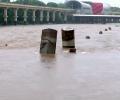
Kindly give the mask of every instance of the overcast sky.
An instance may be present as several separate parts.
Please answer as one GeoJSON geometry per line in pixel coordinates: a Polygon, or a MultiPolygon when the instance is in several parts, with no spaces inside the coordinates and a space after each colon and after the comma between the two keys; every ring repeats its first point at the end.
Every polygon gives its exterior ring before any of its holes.
{"type": "MultiPolygon", "coordinates": [[[[120,0],[77,0],[80,1],[89,1],[98,2],[102,2],[110,4],[112,6],[120,7],[120,0]]],[[[49,2],[64,3],[66,0],[39,0],[44,2],[46,3],[49,2]]],[[[14,1],[16,0],[12,0],[10,1],[14,1]]]]}
{"type": "MultiPolygon", "coordinates": [[[[110,4],[111,6],[115,6],[120,7],[120,0],[77,0],[80,1],[89,1],[100,2],[104,2],[110,4]]],[[[61,2],[65,2],[65,0],[53,0],[52,2],[58,2],[56,3],[61,2]]],[[[42,1],[48,3],[46,2],[50,2],[52,1],[50,0],[40,0],[42,1]]]]}

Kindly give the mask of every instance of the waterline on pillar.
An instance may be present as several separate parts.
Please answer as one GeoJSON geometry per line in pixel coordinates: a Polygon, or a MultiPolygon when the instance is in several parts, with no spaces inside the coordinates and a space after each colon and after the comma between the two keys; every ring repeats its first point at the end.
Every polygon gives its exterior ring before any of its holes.
{"type": "Polygon", "coordinates": [[[17,25],[17,21],[14,21],[14,25],[17,25]]]}
{"type": "Polygon", "coordinates": [[[23,25],[27,25],[27,21],[22,22],[25,24],[23,25]]]}
{"type": "Polygon", "coordinates": [[[7,21],[5,21],[4,20],[3,25],[7,25],[7,21]]]}

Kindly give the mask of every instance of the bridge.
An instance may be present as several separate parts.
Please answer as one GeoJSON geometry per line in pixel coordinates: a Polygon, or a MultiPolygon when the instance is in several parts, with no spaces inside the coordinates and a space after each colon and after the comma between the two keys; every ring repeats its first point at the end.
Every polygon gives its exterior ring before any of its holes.
{"type": "Polygon", "coordinates": [[[43,22],[44,13],[46,10],[47,14],[46,17],[46,21],[49,22],[50,20],[50,13],[52,13],[52,21],[55,22],[56,20],[56,15],[58,12],[60,18],[62,14],[64,15],[64,19],[63,19],[65,23],[67,20],[67,18],[70,14],[71,16],[74,11],[73,9],[65,9],[61,8],[47,7],[39,6],[25,5],[20,4],[6,3],[0,3],[0,8],[3,8],[4,10],[3,16],[4,20],[4,24],[7,24],[8,18],[8,9],[12,8],[14,11],[14,22],[17,23],[18,19],[18,11],[19,9],[23,9],[24,10],[23,19],[24,17],[23,21],[26,23],[27,22],[27,18],[29,17],[27,14],[28,10],[32,10],[32,21],[35,22],[36,20],[36,11],[39,11],[40,13],[39,17],[41,22],[43,22]]]}
{"type": "Polygon", "coordinates": [[[58,8],[52,7],[35,6],[31,5],[16,4],[12,3],[4,3],[0,2],[0,8],[4,9],[3,10],[3,16],[4,24],[6,25],[8,21],[8,10],[12,8],[12,9],[14,12],[13,19],[15,24],[17,24],[18,20],[18,10],[21,9],[23,10],[23,19],[22,19],[24,23],[27,23],[28,21],[28,17],[32,17],[32,21],[34,24],[37,20],[39,16],[39,20],[42,24],[45,20],[48,23],[52,22],[54,23],[58,19],[58,15],[60,20],[60,18],[65,22],[67,22],[69,17],[70,16],[71,16],[71,20],[70,18],[69,22],[74,23],[120,23],[120,15],[87,15],[75,14],[76,11],[73,9],[58,8]],[[32,12],[32,16],[28,16],[28,13],[30,9],[32,12]],[[35,14],[38,12],[39,12],[39,14],[35,14]]]}
{"type": "Polygon", "coordinates": [[[88,23],[86,24],[90,23],[91,25],[91,23],[93,24],[96,23],[94,24],[99,23],[104,23],[102,24],[109,23],[120,23],[120,15],[85,15],[77,14],[73,14],[73,23],[88,23]]]}

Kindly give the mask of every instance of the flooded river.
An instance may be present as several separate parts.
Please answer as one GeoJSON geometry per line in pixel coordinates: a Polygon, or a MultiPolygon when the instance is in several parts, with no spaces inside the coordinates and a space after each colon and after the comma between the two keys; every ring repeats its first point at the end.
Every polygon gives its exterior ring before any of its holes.
{"type": "Polygon", "coordinates": [[[30,26],[32,25],[24,26],[12,26],[0,27],[0,100],[119,100],[120,98],[120,29],[119,25],[113,24],[99,25],[101,24],[74,24],[76,25],[68,24],[61,25],[38,25],[30,26]],[[46,28],[52,28],[58,30],[57,44],[57,48],[56,55],[43,56],[39,54],[39,49],[42,29],[46,28]],[[64,51],[62,48],[61,33],[61,29],[65,27],[71,27],[75,29],[75,40],[77,52],[76,54],[71,54],[67,52],[69,51],[64,51]],[[112,27],[112,30],[104,31],[107,27],[112,27]],[[85,36],[90,36],[90,39],[86,39],[85,36]],[[103,34],[99,34],[99,31],[103,31],[103,34]]]}

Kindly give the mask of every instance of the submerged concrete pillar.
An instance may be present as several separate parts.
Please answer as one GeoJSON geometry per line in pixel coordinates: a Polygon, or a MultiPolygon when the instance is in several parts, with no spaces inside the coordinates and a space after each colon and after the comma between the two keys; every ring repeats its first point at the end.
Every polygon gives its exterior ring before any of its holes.
{"type": "Polygon", "coordinates": [[[57,35],[57,31],[52,29],[45,29],[43,30],[42,31],[42,35],[41,39],[40,52],[42,54],[55,54],[56,48],[57,35]]]}
{"type": "Polygon", "coordinates": [[[43,10],[41,10],[40,13],[40,21],[43,22],[43,10]]]}
{"type": "Polygon", "coordinates": [[[75,48],[75,42],[74,29],[62,29],[62,42],[63,48],[75,48]]]}
{"type": "Polygon", "coordinates": [[[25,9],[24,12],[24,23],[27,23],[27,9],[25,9]]]}
{"type": "Polygon", "coordinates": [[[55,22],[56,17],[55,14],[57,12],[53,11],[52,21],[55,22]]]}
{"type": "Polygon", "coordinates": [[[36,17],[35,13],[36,11],[37,10],[33,10],[32,15],[33,13],[32,17],[33,23],[35,23],[36,17]]]}
{"type": "Polygon", "coordinates": [[[50,18],[50,13],[51,12],[47,11],[47,16],[46,21],[49,22],[50,18]]]}
{"type": "Polygon", "coordinates": [[[14,20],[15,26],[17,24],[17,20],[18,16],[17,11],[18,13],[18,9],[14,9],[14,20]]]}
{"type": "Polygon", "coordinates": [[[7,20],[8,16],[7,12],[7,8],[4,8],[4,17],[3,15],[4,19],[4,25],[7,25],[7,20]]]}

